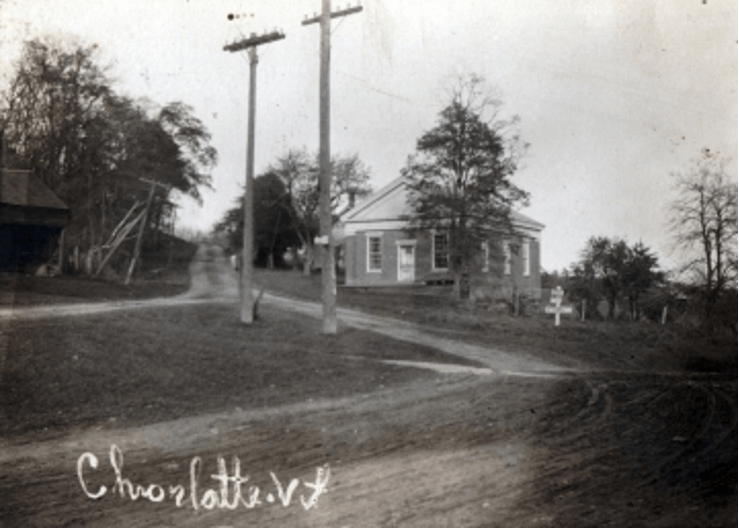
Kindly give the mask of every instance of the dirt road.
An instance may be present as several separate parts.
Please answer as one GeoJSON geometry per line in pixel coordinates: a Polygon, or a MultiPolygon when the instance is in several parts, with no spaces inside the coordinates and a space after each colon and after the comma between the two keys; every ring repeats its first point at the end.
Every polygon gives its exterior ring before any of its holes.
{"type": "MultiPolygon", "coordinates": [[[[152,308],[162,308],[209,303],[236,303],[238,298],[238,276],[230,267],[228,261],[219,247],[202,245],[191,264],[191,287],[188,292],[180,296],[146,300],[72,304],[40,307],[0,308],[0,328],[6,327],[16,320],[38,320],[52,318],[90,315],[116,311],[152,308]]],[[[501,374],[528,376],[552,374],[592,369],[572,362],[567,366],[548,363],[532,356],[512,355],[497,349],[482,347],[442,338],[425,330],[422,326],[395,319],[381,317],[339,307],[338,314],[340,324],[371,331],[397,339],[430,347],[478,362],[501,374]]],[[[265,293],[263,297],[263,303],[316,318],[321,318],[322,310],[319,303],[296,300],[265,293]]]]}
{"type": "MultiPolygon", "coordinates": [[[[255,410],[232,410],[135,428],[73,431],[49,441],[30,436],[3,440],[0,449],[0,520],[4,525],[145,526],[681,526],[737,525],[737,482],[736,377],[716,374],[684,375],[597,372],[597,366],[555,365],[538,358],[519,358],[497,351],[434,338],[431,344],[474,360],[490,370],[477,375],[467,372],[440,374],[431,380],[338,399],[312,400],[308,394],[301,403],[255,410]]],[[[193,264],[193,289],[180,299],[147,301],[161,305],[235,302],[236,278],[218,252],[205,248],[193,264]]],[[[341,310],[340,321],[412,341],[432,340],[421,328],[341,310]]],[[[265,296],[265,304],[316,316],[314,305],[265,296]]],[[[100,310],[131,310],[141,305],[100,305],[100,310]]],[[[40,317],[40,313],[15,311],[12,318],[40,317]]]]}

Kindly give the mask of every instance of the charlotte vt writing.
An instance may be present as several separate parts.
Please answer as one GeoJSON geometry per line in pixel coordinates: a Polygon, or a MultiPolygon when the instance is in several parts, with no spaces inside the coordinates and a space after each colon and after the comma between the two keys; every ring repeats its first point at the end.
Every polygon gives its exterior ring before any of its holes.
{"type": "MultiPolygon", "coordinates": [[[[202,508],[208,510],[216,508],[234,510],[240,507],[251,509],[264,503],[271,504],[278,502],[284,507],[289,507],[294,493],[301,483],[298,479],[292,479],[285,488],[273,472],[269,472],[275,487],[275,492],[260,491],[259,487],[252,485],[242,488],[249,480],[249,476],[241,476],[240,460],[237,456],[233,458],[232,471],[229,475],[224,457],[217,457],[218,473],[209,476],[219,484],[217,488],[201,489],[199,484],[202,467],[202,459],[197,456],[192,458],[190,465],[189,488],[179,484],[166,486],[154,483],[146,485],[136,484],[123,476],[124,453],[114,443],[110,448],[109,461],[116,479],[109,489],[106,485],[94,482],[86,477],[86,471],[98,469],[99,460],[92,452],[85,452],[77,459],[77,476],[83,492],[89,499],[100,499],[109,492],[134,501],[140,498],[156,503],[162,502],[166,500],[173,501],[178,508],[189,504],[196,511],[202,508]]],[[[327,491],[327,485],[330,475],[330,469],[327,464],[316,469],[316,478],[314,482],[303,481],[302,485],[311,492],[306,496],[302,494],[298,498],[304,509],[308,510],[316,506],[321,495],[327,491]]]]}

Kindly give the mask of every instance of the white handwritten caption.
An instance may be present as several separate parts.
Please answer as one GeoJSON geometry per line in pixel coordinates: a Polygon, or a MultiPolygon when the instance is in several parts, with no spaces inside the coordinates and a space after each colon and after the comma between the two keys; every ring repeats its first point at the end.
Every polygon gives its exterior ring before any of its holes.
{"type": "MultiPolygon", "coordinates": [[[[173,485],[165,486],[153,483],[147,485],[135,484],[130,480],[123,477],[123,454],[119,447],[113,444],[110,449],[109,456],[110,464],[115,475],[115,483],[109,488],[100,484],[95,491],[85,478],[86,467],[97,470],[99,462],[95,454],[88,452],[83,453],[77,460],[77,476],[82,489],[86,496],[91,499],[99,499],[105,496],[108,492],[120,494],[121,498],[129,498],[132,502],[142,498],[158,504],[166,500],[174,500],[176,506],[180,508],[187,504],[187,498],[193,509],[197,511],[201,508],[208,510],[219,509],[235,510],[241,506],[251,510],[262,503],[259,486],[251,485],[244,492],[241,487],[250,480],[249,476],[242,476],[239,457],[233,457],[232,472],[229,476],[224,457],[217,457],[218,473],[210,476],[220,484],[218,490],[210,488],[201,491],[199,482],[202,468],[202,459],[198,456],[191,458],[189,492],[184,485],[173,485]]],[[[298,497],[304,509],[309,510],[317,505],[319,497],[327,491],[327,484],[330,477],[330,468],[327,464],[316,469],[316,478],[314,482],[302,482],[303,486],[311,491],[307,498],[302,494],[298,497]]],[[[299,479],[292,479],[285,488],[275,474],[270,472],[277,494],[269,492],[262,497],[266,503],[271,504],[279,500],[283,507],[289,507],[294,493],[300,484],[299,479]]]]}

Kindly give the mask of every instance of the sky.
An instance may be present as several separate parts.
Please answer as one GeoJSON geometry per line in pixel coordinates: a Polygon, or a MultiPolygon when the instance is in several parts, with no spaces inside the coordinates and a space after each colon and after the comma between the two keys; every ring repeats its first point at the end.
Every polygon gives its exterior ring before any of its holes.
{"type": "MultiPolygon", "coordinates": [[[[514,181],[531,194],[531,204],[521,212],[547,225],[542,235],[542,268],[557,271],[575,262],[591,236],[621,237],[632,243],[640,241],[656,251],[664,268],[678,263],[666,227],[675,173],[686,169],[705,147],[727,158],[727,174],[737,180],[737,1],[731,0],[458,0],[363,0],[363,12],[333,21],[331,65],[331,153],[356,154],[370,167],[375,190],[398,177],[418,138],[435,125],[440,111],[449,101],[447,88],[454,77],[475,72],[502,95],[501,117],[520,116],[520,136],[531,146],[514,181]]],[[[117,92],[136,98],[145,97],[161,105],[177,100],[190,104],[209,130],[220,160],[213,172],[213,190],[203,191],[203,205],[182,197],[178,225],[208,231],[238,197],[245,178],[249,67],[246,53],[225,53],[222,46],[250,35],[280,29],[287,38],[258,48],[255,174],[291,148],[319,149],[319,27],[300,25],[305,16],[320,12],[320,0],[0,0],[0,88],[10,79],[24,39],[48,37],[99,45],[99,63],[107,66],[117,92]]],[[[333,0],[334,10],[349,5],[333,0]]]]}

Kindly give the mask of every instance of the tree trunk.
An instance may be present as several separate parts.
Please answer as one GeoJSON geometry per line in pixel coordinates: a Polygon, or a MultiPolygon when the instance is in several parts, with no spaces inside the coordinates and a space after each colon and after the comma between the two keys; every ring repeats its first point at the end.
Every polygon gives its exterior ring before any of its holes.
{"type": "Polygon", "coordinates": [[[281,214],[281,209],[278,213],[277,221],[275,226],[273,230],[272,238],[269,251],[268,260],[268,267],[270,270],[274,270],[275,266],[274,254],[276,241],[279,227],[281,214]]]}
{"type": "Polygon", "coordinates": [[[310,245],[306,244],[305,249],[303,267],[303,275],[307,277],[311,275],[312,268],[314,256],[314,248],[310,245]]]}
{"type": "Polygon", "coordinates": [[[158,200],[153,206],[152,216],[154,232],[153,231],[154,238],[153,238],[155,246],[159,244],[161,228],[162,214],[162,203],[158,200]]]}
{"type": "Polygon", "coordinates": [[[611,320],[615,319],[615,313],[616,299],[614,298],[609,298],[608,301],[608,319],[611,320]]]}
{"type": "Polygon", "coordinates": [[[586,316],[587,305],[587,301],[586,299],[582,299],[581,304],[581,321],[585,322],[586,316]]]}
{"type": "Polygon", "coordinates": [[[292,253],[292,258],[293,270],[296,271],[300,271],[300,263],[298,258],[298,254],[299,248],[295,247],[293,247],[291,251],[292,253]]]}
{"type": "Polygon", "coordinates": [[[454,280],[452,292],[452,296],[454,300],[458,301],[462,300],[461,295],[462,290],[461,285],[461,273],[455,270],[454,275],[454,280]]]}
{"type": "Polygon", "coordinates": [[[93,265],[93,259],[92,261],[93,253],[92,248],[90,248],[85,252],[84,265],[84,271],[86,275],[92,275],[94,270],[93,265]]]}
{"type": "Polygon", "coordinates": [[[88,216],[89,239],[89,246],[91,250],[96,244],[92,215],[88,216]]]}
{"type": "Polygon", "coordinates": [[[104,237],[103,235],[106,231],[105,225],[106,227],[106,193],[102,191],[101,196],[100,206],[101,210],[100,231],[100,244],[104,243],[104,237]]]}

